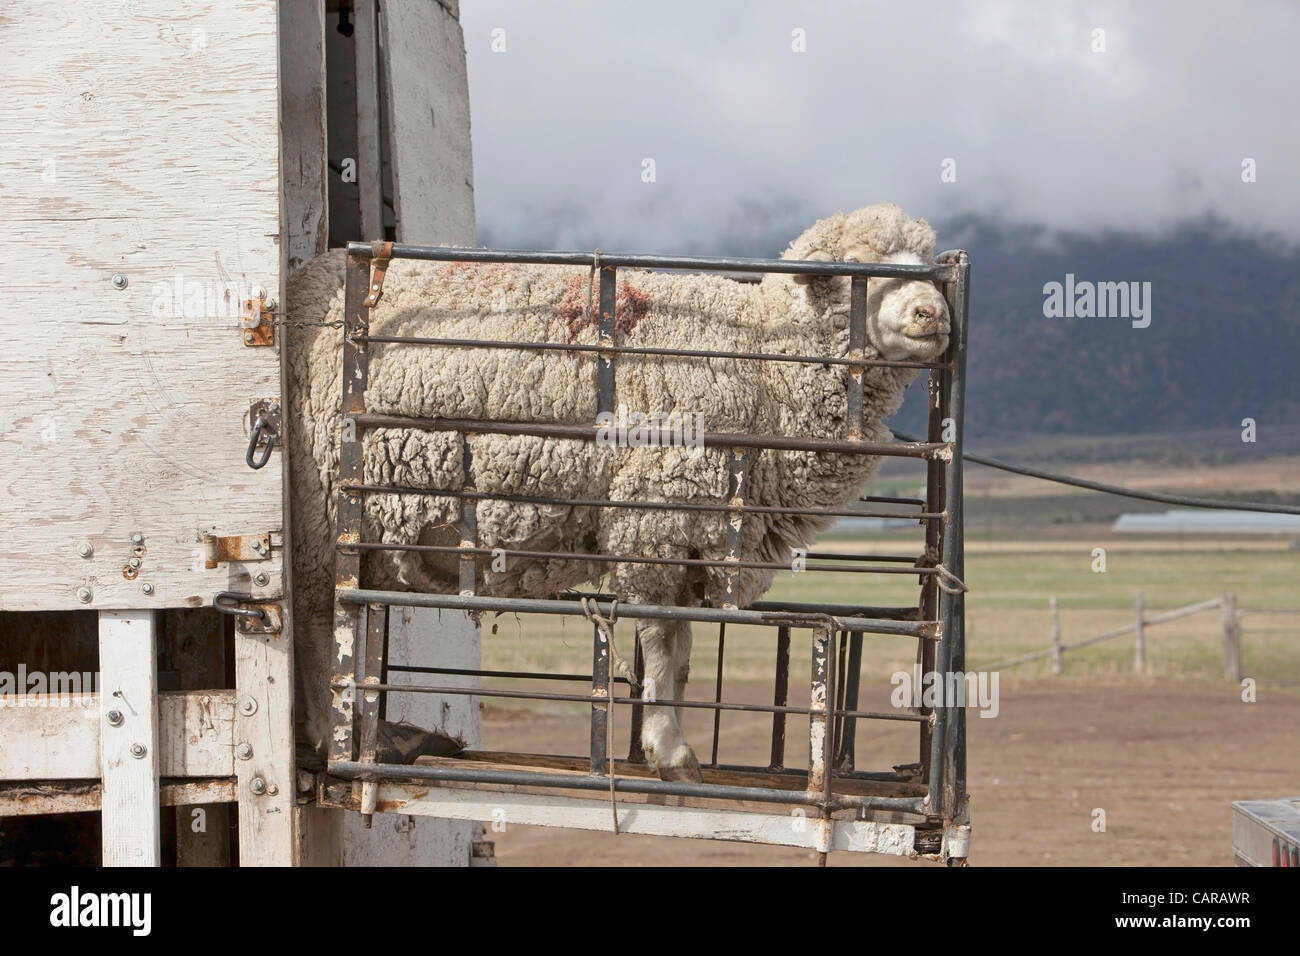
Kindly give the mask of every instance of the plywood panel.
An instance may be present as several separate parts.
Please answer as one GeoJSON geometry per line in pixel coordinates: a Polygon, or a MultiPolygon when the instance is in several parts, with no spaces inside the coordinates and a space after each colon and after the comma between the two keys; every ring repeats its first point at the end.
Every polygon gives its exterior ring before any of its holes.
{"type": "Polygon", "coordinates": [[[26,0],[6,5],[0,16],[0,71],[8,96],[0,118],[0,307],[9,338],[0,354],[0,570],[0,610],[198,606],[222,589],[248,590],[249,574],[265,570],[278,585],[282,559],[206,570],[201,559],[201,535],[277,531],[283,528],[279,452],[261,472],[244,465],[250,402],[281,394],[277,349],[242,346],[238,297],[257,286],[281,300],[277,6],[270,0],[50,4],[26,0]],[[138,574],[126,574],[134,531],[145,538],[138,574]]]}

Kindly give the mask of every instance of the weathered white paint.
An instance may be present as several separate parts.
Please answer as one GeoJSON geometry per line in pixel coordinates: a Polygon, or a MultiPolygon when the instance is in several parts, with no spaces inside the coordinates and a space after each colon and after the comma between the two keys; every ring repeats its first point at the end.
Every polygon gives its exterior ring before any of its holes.
{"type": "Polygon", "coordinates": [[[100,611],[100,767],[102,778],[102,861],[104,866],[157,866],[160,862],[160,823],[158,725],[155,612],[148,610],[120,611],[100,611]],[[120,722],[109,721],[112,713],[120,715],[120,722]]]}
{"type": "MultiPolygon", "coordinates": [[[[0,781],[37,780],[84,780],[102,777],[101,730],[106,728],[111,738],[121,731],[103,721],[103,713],[117,708],[127,719],[130,715],[122,701],[109,697],[101,707],[99,694],[85,693],[54,700],[35,697],[10,698],[0,709],[0,781]]],[[[160,776],[169,778],[230,776],[234,772],[233,741],[235,690],[217,690],[196,692],[162,692],[157,699],[159,735],[158,756],[160,776]]]]}
{"type": "Polygon", "coordinates": [[[55,4],[21,0],[0,12],[0,70],[10,101],[0,115],[1,312],[22,318],[0,360],[0,455],[5,462],[5,494],[0,501],[0,523],[6,530],[0,549],[0,608],[20,610],[197,606],[224,588],[247,589],[248,571],[279,570],[281,553],[268,562],[206,570],[195,557],[202,533],[265,532],[282,528],[279,452],[261,472],[244,465],[250,401],[281,394],[277,349],[243,347],[236,291],[260,286],[275,297],[281,274],[276,4],[271,1],[140,0],[127,7],[77,0],[55,4]],[[138,577],[125,575],[135,531],[146,536],[138,577]],[[183,299],[174,315],[171,300],[180,281],[183,299]],[[95,549],[88,559],[77,553],[83,540],[95,549]],[[126,288],[113,288],[113,275],[126,276],[126,288]]]}
{"type": "MultiPolygon", "coordinates": [[[[849,820],[831,820],[828,846],[824,838],[826,828],[813,809],[800,809],[784,815],[770,812],[719,810],[620,802],[618,809],[619,833],[709,839],[733,842],[774,844],[818,850],[869,852],[906,856],[914,852],[915,827],[905,824],[849,820]]],[[[490,824],[495,831],[517,825],[561,827],[588,830],[612,831],[612,812],[609,800],[569,797],[556,794],[495,793],[491,791],[383,784],[378,797],[382,805],[396,808],[398,814],[479,821],[490,824]]],[[[388,814],[376,815],[376,828],[388,814]]]]}
{"type": "Polygon", "coordinates": [[[296,784],[294,760],[293,698],[291,645],[288,635],[246,635],[236,629],[235,645],[237,696],[234,723],[234,737],[237,756],[241,743],[250,746],[251,757],[234,761],[238,779],[240,862],[244,866],[293,865],[295,849],[293,810],[296,784]]]}

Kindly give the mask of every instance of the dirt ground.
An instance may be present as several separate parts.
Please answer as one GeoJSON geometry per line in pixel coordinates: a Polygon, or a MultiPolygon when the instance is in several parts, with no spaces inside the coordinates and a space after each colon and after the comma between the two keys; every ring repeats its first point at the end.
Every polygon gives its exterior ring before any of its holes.
{"type": "MultiPolygon", "coordinates": [[[[999,716],[987,720],[969,712],[969,785],[973,820],[972,865],[1231,865],[1230,804],[1233,800],[1300,795],[1300,695],[1260,688],[1257,703],[1243,703],[1237,687],[1137,682],[1114,686],[1088,686],[1056,680],[1002,685],[999,716]],[[1093,832],[1095,809],[1105,810],[1105,832],[1093,832]]],[[[791,848],[516,826],[493,834],[499,865],[747,865],[770,866],[812,865],[812,853],[791,848]]],[[[588,726],[580,714],[488,710],[483,723],[488,748],[583,753],[588,726]]],[[[911,726],[873,724],[859,731],[858,767],[877,770],[915,759],[911,726]]],[[[721,761],[767,763],[770,716],[732,713],[724,716],[721,761]]],[[[704,760],[709,747],[711,715],[692,713],[686,731],[704,760]]],[[[842,853],[831,856],[830,865],[934,865],[890,858],[842,853]]],[[[762,700],[764,687],[732,687],[727,699],[762,700]]],[[[795,765],[802,728],[791,720],[789,765],[795,765]]]]}

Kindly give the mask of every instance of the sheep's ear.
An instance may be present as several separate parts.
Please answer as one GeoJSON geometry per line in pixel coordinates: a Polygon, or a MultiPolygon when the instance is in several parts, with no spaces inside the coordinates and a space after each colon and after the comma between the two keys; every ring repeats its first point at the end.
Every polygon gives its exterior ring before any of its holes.
{"type": "MultiPolygon", "coordinates": [[[[827,262],[834,261],[832,256],[828,253],[821,250],[817,250],[807,255],[799,257],[806,260],[821,261],[827,262]]],[[[797,285],[806,285],[818,280],[824,280],[828,277],[806,275],[796,275],[792,277],[797,285]]]]}

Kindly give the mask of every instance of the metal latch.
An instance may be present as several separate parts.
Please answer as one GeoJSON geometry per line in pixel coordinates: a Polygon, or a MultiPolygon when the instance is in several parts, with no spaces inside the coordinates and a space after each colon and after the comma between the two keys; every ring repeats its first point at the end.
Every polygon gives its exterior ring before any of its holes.
{"type": "Polygon", "coordinates": [[[241,334],[245,347],[260,347],[273,346],[275,342],[275,314],[276,304],[275,300],[266,298],[259,289],[254,289],[252,297],[241,301],[241,334]]]}
{"type": "Polygon", "coordinates": [[[280,436],[281,418],[281,408],[277,399],[261,399],[252,404],[249,411],[250,439],[246,454],[246,464],[255,471],[266,465],[280,436]],[[258,446],[265,442],[260,455],[257,458],[258,446]]]}
{"type": "Polygon", "coordinates": [[[237,617],[237,629],[242,633],[251,634],[276,634],[282,631],[282,612],[279,604],[256,602],[252,595],[225,591],[213,595],[212,606],[217,612],[237,617]]]}
{"type": "Polygon", "coordinates": [[[222,536],[203,534],[202,539],[206,569],[216,569],[221,563],[263,561],[272,559],[270,533],[257,534],[222,536]]]}

